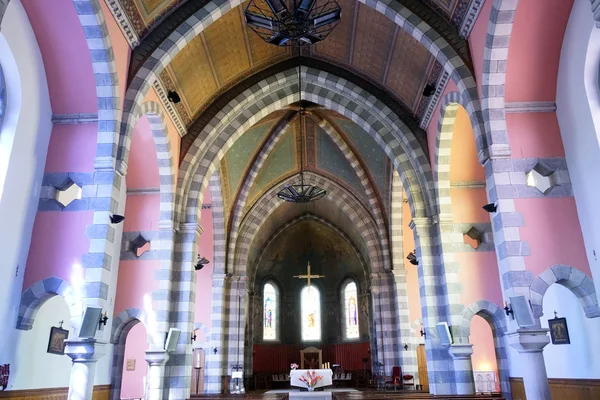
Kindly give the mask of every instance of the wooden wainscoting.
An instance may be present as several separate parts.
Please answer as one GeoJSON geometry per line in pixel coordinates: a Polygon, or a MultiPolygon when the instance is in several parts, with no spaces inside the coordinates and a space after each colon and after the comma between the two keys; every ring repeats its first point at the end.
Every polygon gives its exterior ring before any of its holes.
{"type": "MultiPolygon", "coordinates": [[[[550,388],[552,400],[595,400],[600,399],[600,380],[592,379],[549,379],[550,388]]],[[[522,378],[515,378],[511,377],[510,381],[513,400],[526,400],[524,386],[522,378]]]]}
{"type": "MultiPolygon", "coordinates": [[[[0,399],[25,400],[67,400],[68,388],[47,388],[43,389],[19,390],[12,390],[0,392],[0,399]]],[[[98,385],[94,387],[93,396],[93,400],[110,400],[110,385],[98,385]]]]}

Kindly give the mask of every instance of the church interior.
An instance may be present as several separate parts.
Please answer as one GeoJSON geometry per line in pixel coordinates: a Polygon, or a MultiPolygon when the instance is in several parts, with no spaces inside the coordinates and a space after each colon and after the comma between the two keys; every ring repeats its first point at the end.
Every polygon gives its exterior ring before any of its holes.
{"type": "Polygon", "coordinates": [[[600,351],[599,262],[595,248],[600,246],[599,180],[600,158],[600,0],[0,0],[0,319],[8,324],[0,329],[0,400],[176,400],[220,398],[284,399],[425,399],[600,400],[600,351]]]}

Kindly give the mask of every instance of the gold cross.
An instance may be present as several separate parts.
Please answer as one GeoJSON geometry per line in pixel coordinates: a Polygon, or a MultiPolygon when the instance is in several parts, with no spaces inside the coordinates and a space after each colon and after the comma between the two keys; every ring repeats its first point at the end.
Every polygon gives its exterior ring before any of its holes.
{"type": "Polygon", "coordinates": [[[307,268],[307,273],[306,275],[302,275],[294,276],[294,278],[305,279],[307,279],[307,285],[310,286],[311,282],[311,278],[316,279],[320,278],[324,278],[326,276],[318,275],[311,275],[311,267],[310,263],[308,263],[307,268]]]}

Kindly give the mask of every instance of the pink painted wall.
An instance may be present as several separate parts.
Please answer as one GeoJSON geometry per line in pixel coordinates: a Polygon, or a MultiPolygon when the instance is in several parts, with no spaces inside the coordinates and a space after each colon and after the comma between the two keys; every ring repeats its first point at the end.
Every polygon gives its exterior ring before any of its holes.
{"type": "Polygon", "coordinates": [[[499,390],[497,359],[496,357],[493,339],[493,335],[490,326],[486,320],[476,315],[471,322],[471,333],[469,341],[473,346],[473,353],[471,357],[474,372],[475,371],[495,371],[496,375],[496,390],[499,390]]]}
{"type": "Polygon", "coordinates": [[[488,203],[486,191],[484,188],[468,189],[464,189],[451,189],[450,193],[453,218],[455,223],[485,223],[490,222],[489,214],[482,209],[482,206],[488,203]]]}
{"type": "Polygon", "coordinates": [[[69,172],[73,171],[82,172],[94,172],[94,160],[96,152],[98,133],[98,126],[95,122],[94,124],[68,125],[54,125],[52,129],[45,168],[45,172],[69,172]]]}
{"type": "Polygon", "coordinates": [[[532,271],[536,276],[552,265],[561,263],[578,268],[583,272],[591,276],[584,245],[574,199],[574,197],[562,198],[515,199],[516,211],[523,213],[526,225],[520,229],[521,239],[529,243],[530,255],[525,259],[528,270],[532,271]]]}
{"type": "Polygon", "coordinates": [[[127,186],[129,189],[140,188],[158,188],[160,184],[159,175],[157,153],[149,122],[146,116],[142,116],[138,121],[135,126],[132,139],[128,163],[127,186]]]}
{"type": "Polygon", "coordinates": [[[121,399],[144,398],[144,386],[148,365],[145,359],[145,352],[148,348],[148,340],[146,330],[143,323],[137,323],[129,332],[127,336],[126,341],[123,370],[121,392],[121,399]],[[127,360],[135,359],[135,371],[127,371],[127,360]]]}
{"type": "Polygon", "coordinates": [[[107,6],[105,1],[100,2],[101,7],[109,34],[110,39],[114,54],[119,87],[119,94],[122,106],[126,88],[129,60],[131,51],[129,44],[107,6]]]}
{"type": "Polygon", "coordinates": [[[97,113],[97,98],[91,58],[82,27],[75,9],[72,0],[52,0],[52,7],[46,1],[34,0],[23,0],[22,2],[33,27],[43,57],[51,101],[52,109],[55,114],[80,113],[97,113]]]}
{"type": "Polygon", "coordinates": [[[556,87],[560,53],[564,34],[574,0],[527,0],[519,3],[515,16],[509,47],[506,78],[506,102],[529,101],[554,101],[556,97],[556,87]]]}
{"type": "Polygon", "coordinates": [[[85,237],[85,226],[92,223],[93,212],[88,211],[80,212],[43,212],[37,213],[33,229],[31,244],[24,275],[23,290],[40,280],[53,276],[60,278],[72,283],[73,265],[81,266],[81,256],[88,253],[90,240],[85,237]]]}
{"type": "Polygon", "coordinates": [[[479,300],[488,300],[498,305],[502,305],[502,294],[495,252],[492,251],[488,252],[475,252],[455,253],[455,259],[460,265],[460,269],[458,275],[458,280],[462,283],[463,287],[460,297],[461,303],[468,307],[475,302],[479,300]]]}
{"type": "Polygon", "coordinates": [[[474,68],[475,77],[480,97],[481,95],[481,89],[483,69],[484,55],[486,38],[493,1],[485,1],[480,11],[480,13],[474,25],[468,40],[470,50],[474,68]]]}
{"type": "MultiPolygon", "coordinates": [[[[407,294],[409,305],[409,314],[410,326],[412,327],[414,321],[422,318],[421,306],[417,266],[412,265],[409,261],[404,258],[404,267],[406,271],[407,287],[407,294]]],[[[403,203],[403,246],[404,254],[407,255],[415,249],[415,245],[413,231],[407,226],[412,219],[408,203],[403,203]]],[[[419,331],[420,327],[413,330],[415,333],[419,331]]]]}
{"type": "Polygon", "coordinates": [[[473,129],[467,111],[460,105],[457,110],[452,137],[450,164],[450,181],[485,181],[485,170],[478,160],[476,143],[473,129]]]}
{"type": "MultiPolygon", "coordinates": [[[[211,262],[201,270],[197,272],[195,314],[195,322],[200,322],[211,328],[212,294],[212,280],[211,276],[213,271],[214,253],[213,243],[214,239],[213,234],[213,225],[212,210],[206,209],[201,210],[201,225],[204,230],[200,237],[199,241],[198,250],[199,254],[207,258],[211,262]]],[[[203,203],[211,203],[210,192],[207,187],[204,194],[203,203]]],[[[206,339],[203,332],[199,330],[197,332],[197,341],[201,343],[206,339]]]]}
{"type": "Polygon", "coordinates": [[[149,231],[158,230],[159,215],[160,209],[160,195],[158,194],[144,195],[128,195],[127,198],[125,214],[126,218],[124,222],[124,232],[141,231],[149,231]]]}
{"type": "Polygon", "coordinates": [[[506,114],[507,131],[509,132],[509,142],[511,146],[513,158],[548,157],[564,157],[564,150],[557,118],[555,113],[522,113],[518,114],[506,114]]]}
{"type": "Polygon", "coordinates": [[[152,312],[145,307],[144,299],[145,295],[151,296],[153,291],[159,288],[158,281],[154,279],[154,271],[160,268],[160,260],[146,260],[142,261],[136,260],[122,260],[119,265],[119,269],[117,285],[117,292],[114,311],[116,315],[128,308],[137,308],[148,313],[152,312]]]}

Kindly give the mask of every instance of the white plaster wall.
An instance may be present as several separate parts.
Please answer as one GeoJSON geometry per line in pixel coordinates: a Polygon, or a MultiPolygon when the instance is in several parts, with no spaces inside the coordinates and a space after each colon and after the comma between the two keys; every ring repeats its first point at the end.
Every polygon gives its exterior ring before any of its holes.
{"type": "Polygon", "coordinates": [[[8,98],[6,115],[0,136],[1,141],[0,172],[0,320],[6,323],[0,335],[0,363],[16,364],[15,351],[15,340],[18,334],[14,328],[18,306],[22,289],[23,273],[25,268],[37,206],[52,124],[51,119],[52,114],[43,62],[35,36],[20,0],[12,0],[8,6],[0,30],[0,59],[4,72],[8,98]]]}
{"type": "Polygon", "coordinates": [[[600,375],[600,359],[598,349],[600,349],[600,318],[590,319],[586,318],[580,303],[574,294],[569,289],[554,283],[546,292],[543,303],[543,311],[544,315],[541,319],[541,327],[548,328],[548,320],[554,318],[554,311],[558,312],[558,317],[566,317],[571,344],[565,345],[555,345],[551,343],[545,347],[544,352],[547,373],[549,378],[578,378],[597,379],[600,375]]]}
{"type": "Polygon", "coordinates": [[[599,140],[600,134],[600,95],[598,89],[598,71],[600,63],[600,29],[595,28],[589,0],[575,0],[563,41],[557,84],[557,113],[569,171],[588,258],[593,277],[596,283],[596,291],[600,293],[600,213],[597,208],[600,191],[600,152],[599,140]]]}
{"type": "Polygon", "coordinates": [[[71,360],[67,355],[59,355],[47,353],[47,349],[51,326],[59,326],[59,321],[64,321],[63,328],[69,330],[69,338],[74,334],[70,327],[70,311],[64,299],[60,296],[54,296],[43,304],[36,317],[33,327],[30,331],[18,331],[16,343],[16,359],[11,365],[11,373],[8,390],[15,390],[60,387],[69,387],[71,360]]]}

